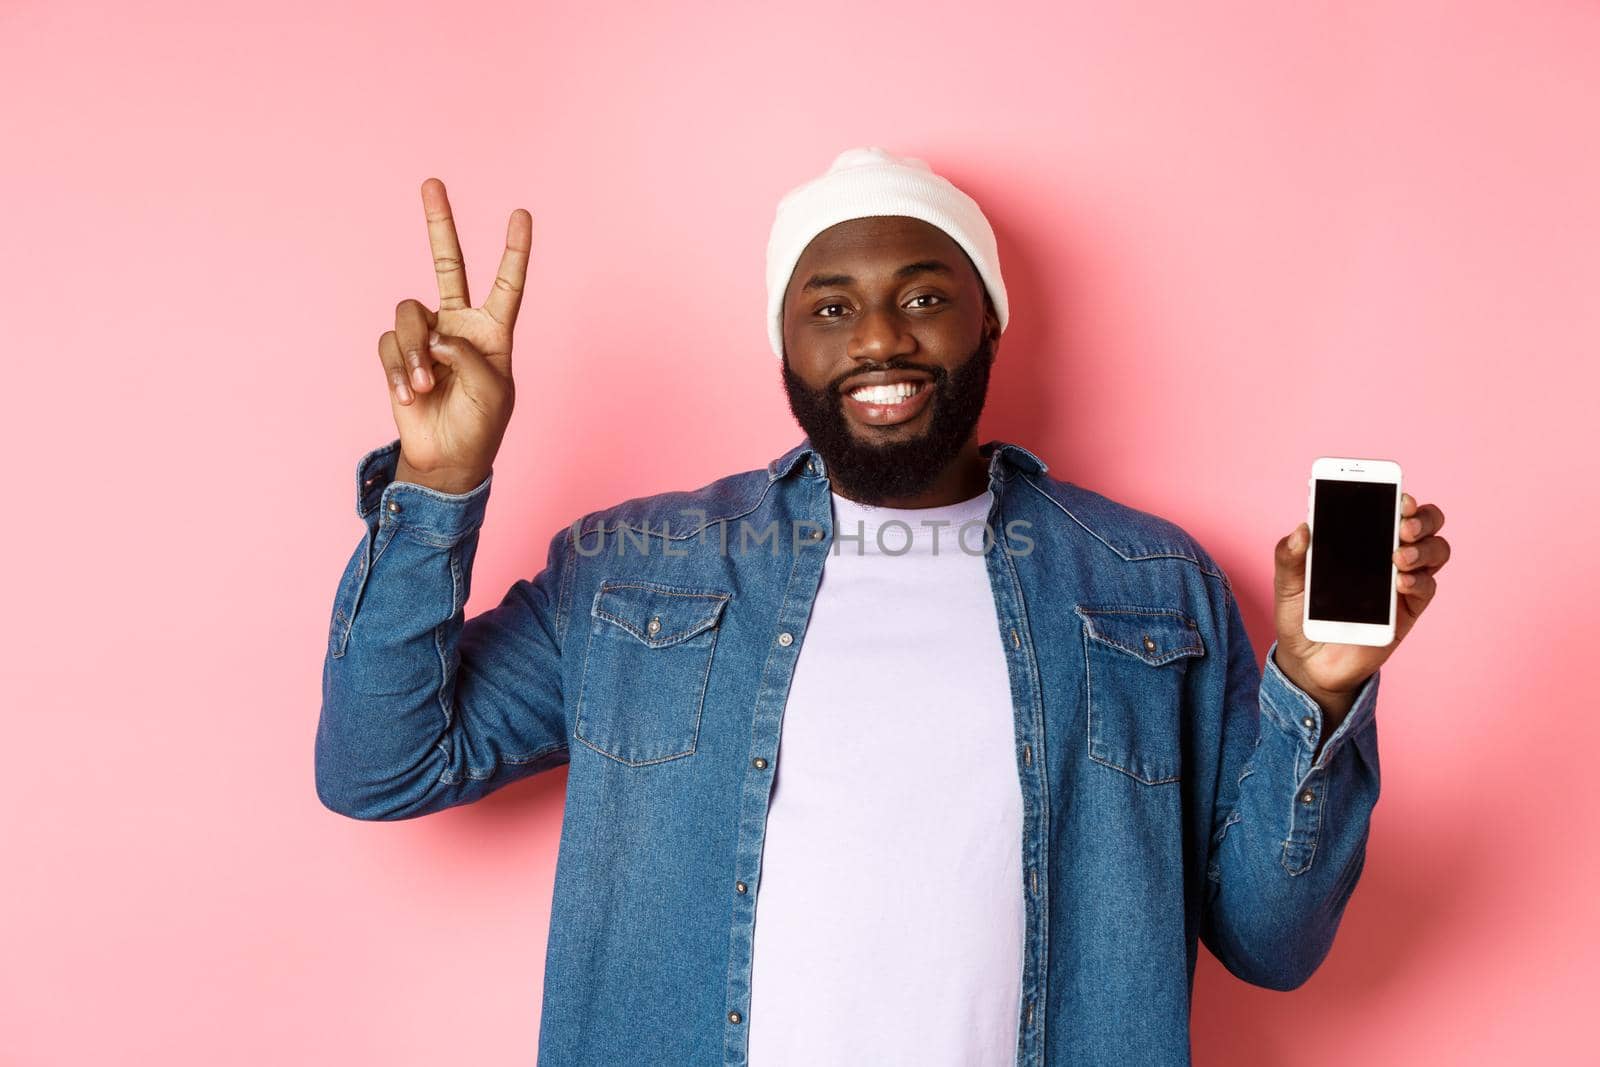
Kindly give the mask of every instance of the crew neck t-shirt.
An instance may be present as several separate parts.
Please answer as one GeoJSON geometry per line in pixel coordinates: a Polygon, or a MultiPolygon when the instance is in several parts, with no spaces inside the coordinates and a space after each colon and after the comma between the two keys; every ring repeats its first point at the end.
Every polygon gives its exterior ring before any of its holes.
{"type": "Polygon", "coordinates": [[[926,509],[873,508],[832,493],[836,528],[783,715],[757,898],[748,1025],[751,1067],[850,1064],[982,1067],[1015,1063],[1025,922],[1021,860],[1022,804],[1007,666],[983,552],[991,492],[954,504],[926,509]]]}

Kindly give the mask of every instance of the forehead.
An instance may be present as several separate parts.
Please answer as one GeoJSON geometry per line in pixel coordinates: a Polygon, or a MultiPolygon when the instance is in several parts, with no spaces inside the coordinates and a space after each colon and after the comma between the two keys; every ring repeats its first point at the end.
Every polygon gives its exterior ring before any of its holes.
{"type": "Polygon", "coordinates": [[[848,264],[863,271],[881,264],[883,269],[893,269],[909,259],[928,257],[944,259],[953,264],[966,258],[964,251],[945,231],[923,220],[906,216],[874,216],[843,221],[824,229],[807,245],[796,264],[795,273],[832,265],[848,264]]]}

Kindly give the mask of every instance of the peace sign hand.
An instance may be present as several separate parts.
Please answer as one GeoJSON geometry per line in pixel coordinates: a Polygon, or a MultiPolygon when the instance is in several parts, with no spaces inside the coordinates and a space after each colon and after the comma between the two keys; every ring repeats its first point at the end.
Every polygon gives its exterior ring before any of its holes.
{"type": "Polygon", "coordinates": [[[512,336],[524,289],[531,242],[531,215],[521,208],[512,212],[508,224],[505,250],[491,292],[480,308],[471,307],[463,258],[443,182],[430,177],[421,188],[440,297],[437,313],[411,298],[396,306],[395,329],[380,336],[379,353],[389,384],[390,402],[402,445],[395,478],[451,493],[465,492],[479,485],[490,472],[515,402],[511,365],[512,336]]]}

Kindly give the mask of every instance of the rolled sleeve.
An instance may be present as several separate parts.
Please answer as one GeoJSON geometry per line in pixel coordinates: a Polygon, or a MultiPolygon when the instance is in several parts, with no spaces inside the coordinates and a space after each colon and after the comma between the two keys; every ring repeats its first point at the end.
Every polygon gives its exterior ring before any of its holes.
{"type": "Polygon", "coordinates": [[[493,476],[492,470],[475,488],[463,493],[451,494],[416,484],[394,480],[400,452],[400,439],[396,438],[388,444],[372,449],[361,457],[356,470],[356,513],[375,534],[380,527],[391,527],[394,534],[405,534],[437,547],[450,547],[482,526],[493,476]]]}
{"type": "Polygon", "coordinates": [[[1260,692],[1264,720],[1276,729],[1282,750],[1279,764],[1292,777],[1293,787],[1282,859],[1283,866],[1291,874],[1301,874],[1313,863],[1331,803],[1337,815],[1341,801],[1352,796],[1366,802],[1365,790],[1343,788],[1360,769],[1347,765],[1358,758],[1350,746],[1360,748],[1360,755],[1376,777],[1377,759],[1374,724],[1380,672],[1374,672],[1362,685],[1349,712],[1317,751],[1323,728],[1323,710],[1314,698],[1292,682],[1275,662],[1276,639],[1267,651],[1260,692]]]}
{"type": "Polygon", "coordinates": [[[1372,815],[1380,790],[1376,703],[1380,683],[1377,671],[1363,683],[1349,712],[1319,749],[1323,711],[1310,695],[1292,683],[1275,663],[1276,641],[1268,648],[1264,666],[1258,666],[1239,608],[1226,582],[1219,582],[1214,596],[1227,630],[1218,639],[1226,661],[1220,708],[1204,717],[1216,728],[1214,795],[1206,810],[1212,831],[1201,939],[1233,974],[1254,984],[1279,990],[1296,988],[1316,970],[1331,947],[1345,907],[1363,871],[1372,815]]]}
{"type": "Polygon", "coordinates": [[[568,752],[562,656],[573,556],[570,529],[552,536],[544,568],[533,578],[515,581],[497,606],[468,619],[465,613],[492,474],[467,493],[451,494],[394,479],[400,441],[369,451],[357,464],[357,513],[368,527],[351,556],[336,595],[315,747],[316,789],[329,809],[363,821],[413,818],[474,801],[513,781],[563,764],[568,752]]]}
{"type": "MultiPolygon", "coordinates": [[[[1274,659],[1278,643],[1275,639],[1268,651],[1261,686],[1263,704],[1279,728],[1304,742],[1309,756],[1316,754],[1317,741],[1322,737],[1324,712],[1318,702],[1286,676],[1274,659]]],[[[1374,672],[1361,686],[1351,707],[1331,736],[1324,743],[1313,770],[1324,770],[1338,755],[1340,749],[1360,734],[1371,723],[1375,714],[1380,672],[1374,672]]]]}

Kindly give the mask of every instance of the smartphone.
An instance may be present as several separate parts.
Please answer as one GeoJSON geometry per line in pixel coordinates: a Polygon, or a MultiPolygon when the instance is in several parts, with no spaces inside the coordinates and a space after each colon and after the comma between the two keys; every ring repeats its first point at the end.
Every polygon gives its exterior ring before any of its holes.
{"type": "Polygon", "coordinates": [[[1304,635],[1311,641],[1384,646],[1394,641],[1398,567],[1394,561],[1401,519],[1401,467],[1395,461],[1338,457],[1317,457],[1309,478],[1308,512],[1311,540],[1307,555],[1303,619],[1304,635]]]}

